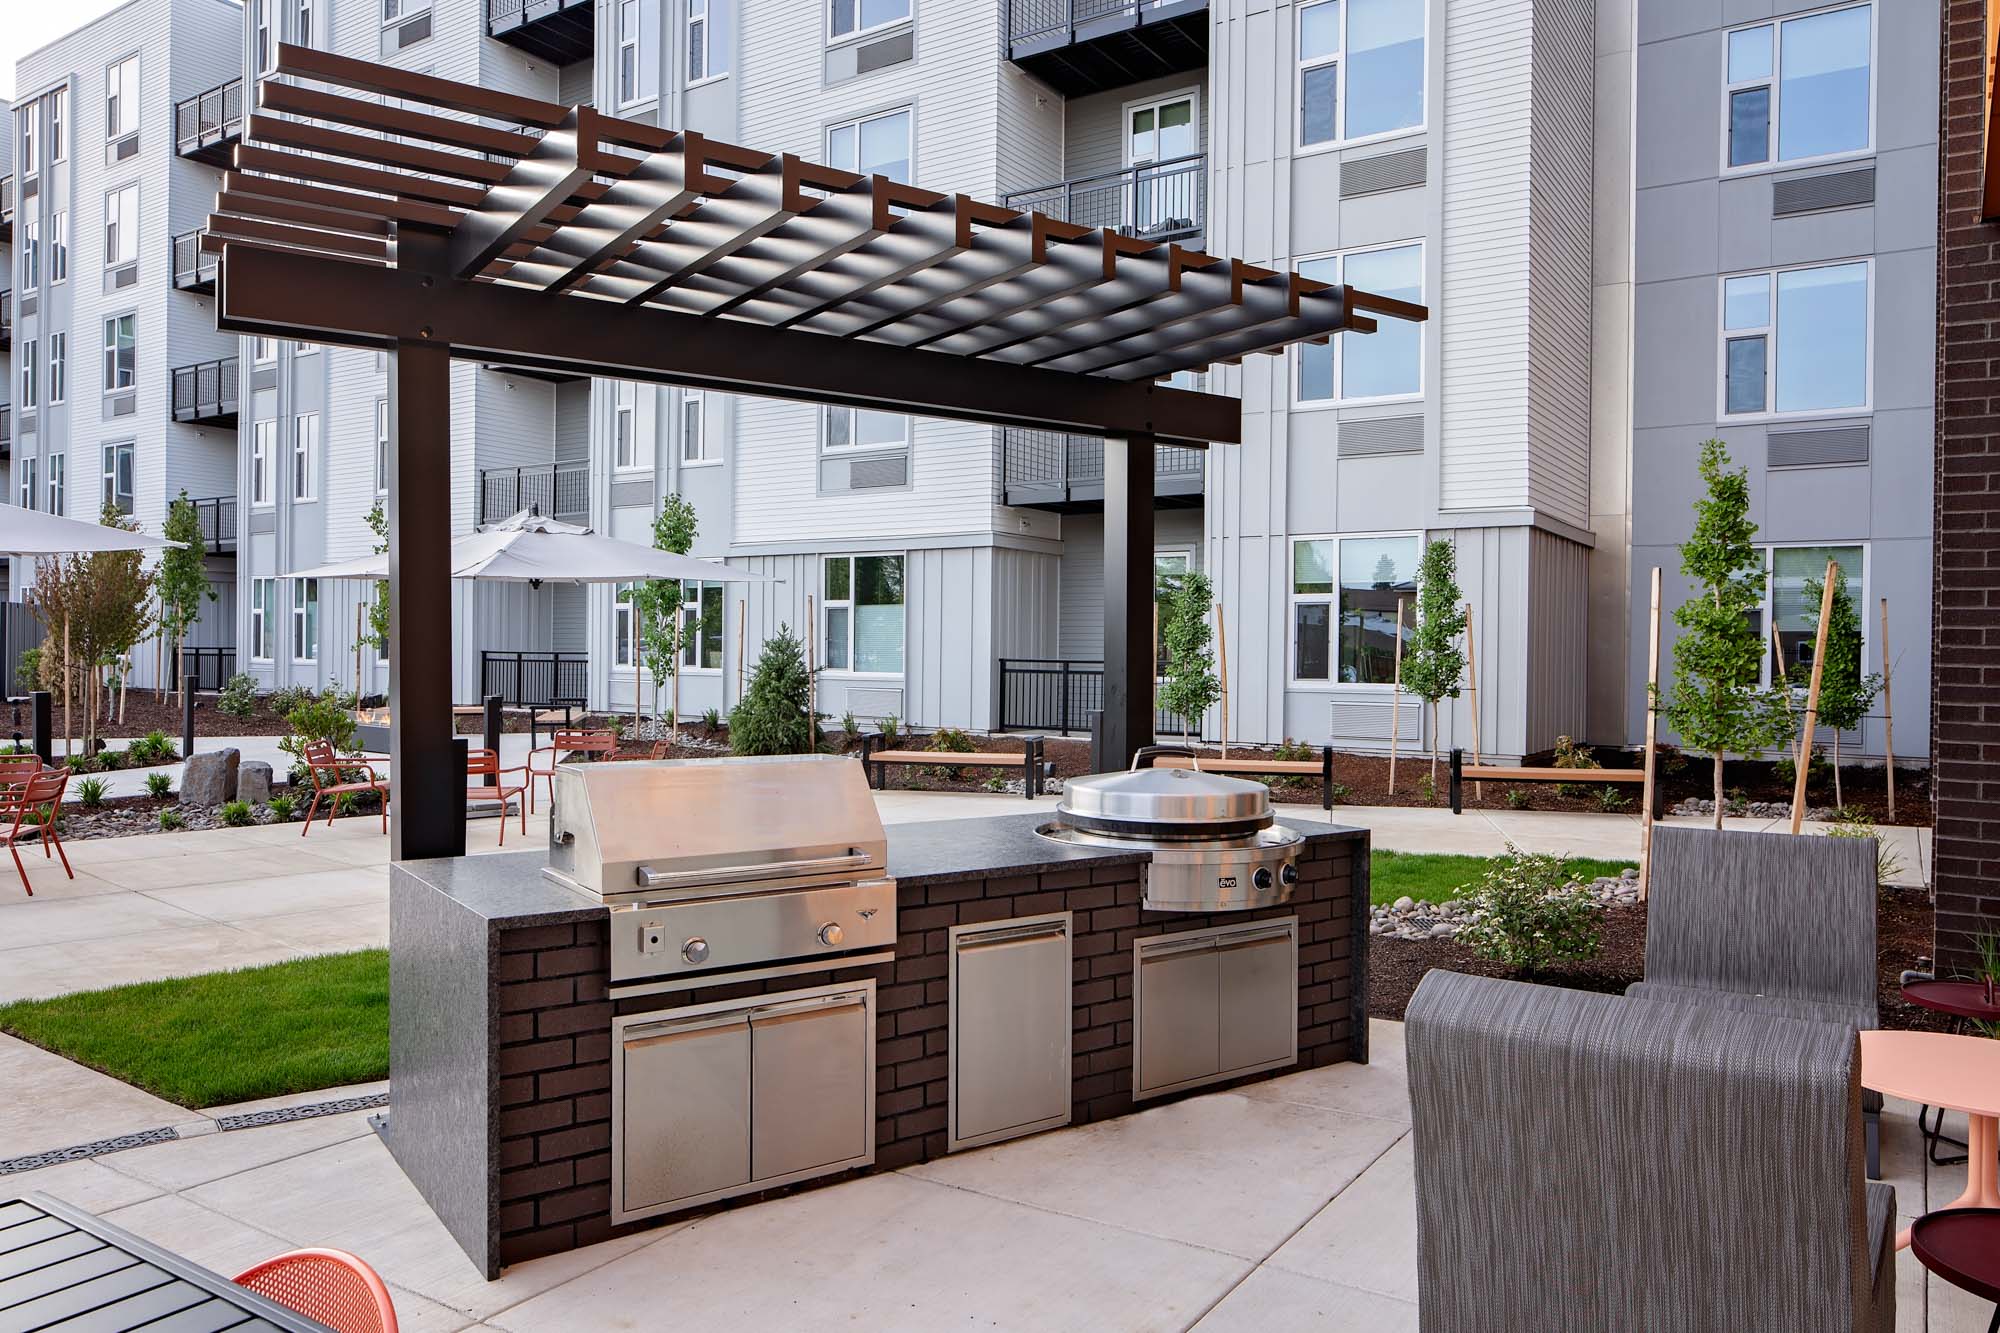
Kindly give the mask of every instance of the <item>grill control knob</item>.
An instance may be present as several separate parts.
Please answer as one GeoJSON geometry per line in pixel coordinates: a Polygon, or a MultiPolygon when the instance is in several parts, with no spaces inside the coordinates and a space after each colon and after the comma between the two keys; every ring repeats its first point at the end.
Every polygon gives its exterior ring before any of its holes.
{"type": "Polygon", "coordinates": [[[830,922],[821,926],[817,933],[818,941],[823,945],[829,947],[837,947],[844,941],[844,929],[837,923],[830,922]]]}
{"type": "Polygon", "coordinates": [[[681,949],[681,954],[685,961],[691,964],[698,964],[707,960],[710,952],[709,944],[704,938],[695,937],[686,941],[681,949]]]}
{"type": "Polygon", "coordinates": [[[1260,867],[1253,873],[1253,885],[1259,890],[1267,890],[1271,888],[1274,882],[1274,876],[1269,867],[1260,867]]]}
{"type": "Polygon", "coordinates": [[[1281,881],[1287,885],[1293,885],[1297,883],[1299,878],[1299,873],[1295,864],[1288,863],[1281,869],[1281,881]]]}

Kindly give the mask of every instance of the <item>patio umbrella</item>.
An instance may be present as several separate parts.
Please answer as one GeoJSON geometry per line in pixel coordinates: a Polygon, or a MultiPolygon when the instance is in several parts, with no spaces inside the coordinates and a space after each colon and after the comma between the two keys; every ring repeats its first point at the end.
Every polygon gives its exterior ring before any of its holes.
{"type": "MultiPolygon", "coordinates": [[[[450,575],[454,578],[539,583],[618,583],[649,580],[772,582],[775,578],[709,560],[657,550],[651,547],[597,535],[588,528],[558,521],[529,510],[525,510],[453,541],[450,575]]],[[[389,559],[383,554],[291,573],[288,577],[328,579],[386,579],[389,559]]]]}
{"type": "Polygon", "coordinates": [[[145,551],[184,546],[180,542],[0,503],[0,554],[42,555],[126,551],[145,551]]]}

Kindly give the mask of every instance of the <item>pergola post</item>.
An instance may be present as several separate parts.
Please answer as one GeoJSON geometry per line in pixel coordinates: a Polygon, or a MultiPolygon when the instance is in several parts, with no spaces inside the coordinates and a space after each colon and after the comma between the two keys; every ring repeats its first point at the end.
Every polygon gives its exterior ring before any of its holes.
{"type": "Polygon", "coordinates": [[[446,499],[451,493],[450,422],[450,348],[427,340],[398,340],[389,352],[390,488],[388,508],[388,552],[390,583],[391,859],[461,856],[465,852],[464,771],[454,767],[451,536],[446,499]]]}
{"type": "Polygon", "coordinates": [[[1154,740],[1154,544],[1155,437],[1137,434],[1104,440],[1104,693],[1102,726],[1093,766],[1098,772],[1125,770],[1138,749],[1154,740]]]}

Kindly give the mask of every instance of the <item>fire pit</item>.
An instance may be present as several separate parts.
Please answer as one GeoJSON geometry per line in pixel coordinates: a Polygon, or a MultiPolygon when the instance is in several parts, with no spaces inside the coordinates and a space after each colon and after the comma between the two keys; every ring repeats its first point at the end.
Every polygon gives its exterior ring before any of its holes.
{"type": "Polygon", "coordinates": [[[354,716],[356,724],[353,745],[358,752],[387,754],[391,748],[390,711],[386,706],[378,708],[364,708],[355,710],[354,716]]]}

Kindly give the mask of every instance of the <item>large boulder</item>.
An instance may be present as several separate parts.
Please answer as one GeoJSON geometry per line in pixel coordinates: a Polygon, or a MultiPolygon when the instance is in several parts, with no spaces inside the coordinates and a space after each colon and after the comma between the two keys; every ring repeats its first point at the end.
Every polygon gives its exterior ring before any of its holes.
{"type": "Polygon", "coordinates": [[[240,752],[233,747],[197,753],[186,759],[182,777],[180,799],[182,803],[195,806],[214,807],[237,798],[240,760],[240,752]]]}
{"type": "Polygon", "coordinates": [[[264,804],[270,800],[273,774],[272,766],[265,761],[245,760],[238,765],[235,798],[254,805],[264,804]]]}

